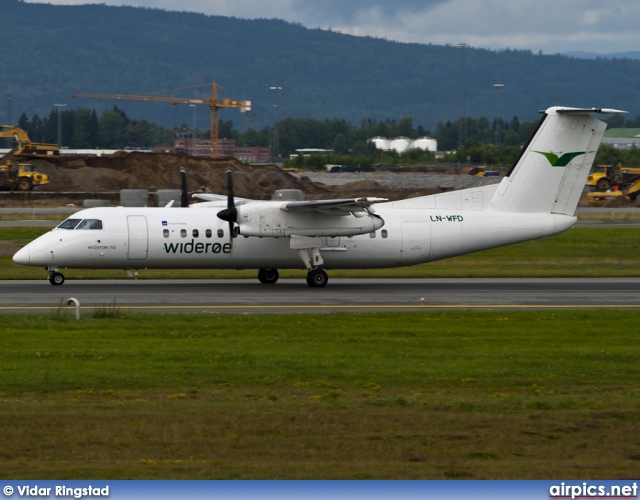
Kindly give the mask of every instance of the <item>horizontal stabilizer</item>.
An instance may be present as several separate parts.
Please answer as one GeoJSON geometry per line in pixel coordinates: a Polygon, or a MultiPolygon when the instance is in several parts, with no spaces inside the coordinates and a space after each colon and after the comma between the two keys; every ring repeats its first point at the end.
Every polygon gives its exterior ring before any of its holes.
{"type": "Polygon", "coordinates": [[[558,114],[617,114],[629,113],[626,111],[608,108],[585,108],[563,107],[559,106],[557,107],[553,107],[546,110],[539,111],[542,113],[552,114],[551,110],[554,111],[558,114]]]}

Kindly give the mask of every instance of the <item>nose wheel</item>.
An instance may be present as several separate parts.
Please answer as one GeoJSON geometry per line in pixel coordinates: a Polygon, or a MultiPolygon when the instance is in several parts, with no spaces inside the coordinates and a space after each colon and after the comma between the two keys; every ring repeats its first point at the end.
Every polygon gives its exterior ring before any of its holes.
{"type": "Polygon", "coordinates": [[[318,288],[326,286],[328,279],[328,275],[324,270],[320,269],[316,269],[308,272],[306,279],[307,283],[310,287],[316,287],[318,288]]]}
{"type": "Polygon", "coordinates": [[[64,275],[58,272],[50,272],[48,280],[53,285],[62,285],[65,280],[64,275]]]}

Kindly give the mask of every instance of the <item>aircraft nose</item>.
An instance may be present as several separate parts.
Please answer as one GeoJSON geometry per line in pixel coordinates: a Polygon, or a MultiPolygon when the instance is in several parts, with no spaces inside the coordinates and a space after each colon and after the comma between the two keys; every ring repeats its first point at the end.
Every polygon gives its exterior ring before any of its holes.
{"type": "Polygon", "coordinates": [[[46,235],[41,236],[27,245],[14,254],[13,259],[17,264],[35,266],[48,266],[47,251],[50,238],[49,233],[45,234],[46,235]]]}
{"type": "Polygon", "coordinates": [[[27,245],[14,254],[13,261],[18,264],[25,265],[30,265],[30,254],[29,245],[27,245]]]}

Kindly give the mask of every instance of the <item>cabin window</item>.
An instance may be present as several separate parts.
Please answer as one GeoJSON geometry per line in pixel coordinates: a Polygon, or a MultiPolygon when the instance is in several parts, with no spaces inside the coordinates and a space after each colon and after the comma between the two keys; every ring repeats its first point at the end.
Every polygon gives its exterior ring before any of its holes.
{"type": "Polygon", "coordinates": [[[164,228],[163,233],[164,238],[169,238],[170,234],[170,233],[169,229],[165,229],[164,228]]]}
{"type": "Polygon", "coordinates": [[[84,219],[81,223],[77,225],[75,229],[79,230],[88,229],[92,229],[99,230],[103,229],[102,222],[101,220],[97,219],[84,219]]]}
{"type": "Polygon", "coordinates": [[[376,233],[374,232],[370,232],[369,234],[370,238],[376,238],[376,233]]]}
{"type": "Polygon", "coordinates": [[[222,229],[218,229],[217,234],[218,238],[223,238],[224,236],[224,230],[222,229]]]}
{"type": "Polygon", "coordinates": [[[63,229],[74,229],[81,221],[81,219],[75,219],[71,218],[64,221],[56,227],[58,228],[63,229]]]}
{"type": "Polygon", "coordinates": [[[212,236],[212,230],[210,229],[206,229],[205,234],[206,238],[211,238],[212,236]]]}
{"type": "Polygon", "coordinates": [[[199,230],[197,229],[193,229],[192,234],[194,238],[198,238],[199,236],[199,230]]]}
{"type": "Polygon", "coordinates": [[[388,237],[388,233],[386,229],[382,229],[384,230],[381,230],[381,236],[382,238],[386,238],[388,237]]]}
{"type": "Polygon", "coordinates": [[[186,238],[187,236],[187,230],[185,229],[181,229],[180,231],[180,235],[182,238],[186,238]]]}

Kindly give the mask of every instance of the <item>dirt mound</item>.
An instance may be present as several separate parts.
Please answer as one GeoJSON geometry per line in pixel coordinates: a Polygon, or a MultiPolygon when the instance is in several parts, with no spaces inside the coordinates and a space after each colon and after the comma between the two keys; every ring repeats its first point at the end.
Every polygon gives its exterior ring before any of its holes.
{"type": "Polygon", "coordinates": [[[254,166],[243,163],[232,157],[214,159],[195,157],[185,154],[119,152],[105,157],[89,156],[62,157],[56,165],[43,161],[34,161],[37,170],[49,176],[50,184],[44,188],[48,191],[65,192],[116,192],[122,189],[146,189],[150,191],[180,187],[180,168],[185,168],[188,175],[188,191],[196,192],[226,193],[227,170],[234,172],[234,191],[237,196],[258,199],[268,199],[276,189],[300,189],[311,195],[321,195],[331,192],[328,188],[315,184],[309,180],[283,171],[275,165],[266,165],[254,166]]]}
{"type": "Polygon", "coordinates": [[[146,189],[152,192],[161,189],[180,188],[180,168],[184,168],[188,175],[188,189],[190,193],[201,192],[225,194],[227,189],[227,170],[233,171],[234,194],[239,197],[255,199],[271,199],[275,190],[283,189],[298,189],[304,192],[308,199],[323,199],[349,197],[383,197],[391,200],[434,193],[440,190],[400,186],[392,187],[383,185],[373,180],[350,182],[338,186],[312,181],[308,177],[283,171],[275,165],[248,165],[232,157],[214,159],[181,154],[129,152],[121,151],[108,156],[83,156],[63,157],[55,164],[42,160],[31,161],[37,170],[49,176],[50,184],[35,190],[59,193],[117,193],[123,189],[146,189]]]}
{"type": "MultiPolygon", "coordinates": [[[[281,189],[298,189],[304,192],[307,199],[321,199],[363,197],[379,197],[394,200],[438,193],[448,189],[461,189],[500,181],[497,177],[486,178],[463,175],[458,171],[437,166],[412,169],[402,168],[395,172],[387,170],[365,173],[344,173],[332,174],[322,171],[298,175],[284,171],[275,165],[248,165],[232,157],[212,159],[184,154],[128,152],[121,151],[108,156],[63,156],[54,164],[44,160],[30,160],[39,172],[49,175],[50,185],[35,188],[31,193],[17,193],[10,197],[3,197],[2,206],[36,206],[80,204],[87,198],[105,198],[117,203],[121,189],[146,189],[152,192],[162,189],[180,188],[180,168],[185,168],[188,175],[188,191],[227,194],[227,170],[233,171],[234,193],[237,197],[266,200],[272,198],[274,191],[281,189]]],[[[627,199],[619,199],[607,206],[631,206],[627,199]]],[[[589,206],[585,193],[580,201],[580,206],[589,206]]]]}

